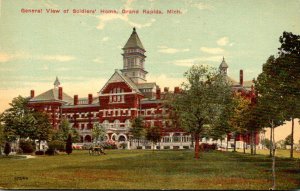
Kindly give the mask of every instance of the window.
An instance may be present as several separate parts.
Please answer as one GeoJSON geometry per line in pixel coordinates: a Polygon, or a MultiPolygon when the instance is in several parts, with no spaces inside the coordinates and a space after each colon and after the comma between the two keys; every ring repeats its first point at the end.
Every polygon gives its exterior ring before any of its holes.
{"type": "Polygon", "coordinates": [[[125,122],[125,126],[126,128],[130,128],[131,124],[129,119],[128,118],[125,122]]]}
{"type": "Polygon", "coordinates": [[[128,67],[130,68],[134,67],[134,58],[128,58],[127,63],[128,61],[128,67]]]}
{"type": "Polygon", "coordinates": [[[111,94],[109,98],[109,102],[112,103],[116,103],[125,101],[124,100],[124,95],[122,95],[124,91],[122,88],[115,88],[111,90],[110,93],[111,94]]]}
{"type": "Polygon", "coordinates": [[[119,128],[120,126],[120,121],[119,120],[115,120],[114,122],[114,126],[115,128],[119,128]]]}
{"type": "Polygon", "coordinates": [[[103,120],[103,125],[105,128],[109,128],[109,123],[106,119],[104,122],[103,120]]]}

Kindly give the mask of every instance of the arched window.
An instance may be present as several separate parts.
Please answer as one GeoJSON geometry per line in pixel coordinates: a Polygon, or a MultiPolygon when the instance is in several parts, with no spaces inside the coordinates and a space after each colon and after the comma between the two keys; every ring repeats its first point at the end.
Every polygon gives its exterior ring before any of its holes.
{"type": "Polygon", "coordinates": [[[109,124],[108,120],[104,120],[106,121],[103,121],[103,125],[106,129],[109,128],[109,124]]]}
{"type": "Polygon", "coordinates": [[[115,128],[119,128],[120,126],[120,121],[119,120],[115,120],[114,122],[114,126],[115,128]]]}
{"type": "Polygon", "coordinates": [[[130,128],[131,127],[131,123],[129,119],[128,118],[125,122],[125,126],[126,128],[130,128]]]}

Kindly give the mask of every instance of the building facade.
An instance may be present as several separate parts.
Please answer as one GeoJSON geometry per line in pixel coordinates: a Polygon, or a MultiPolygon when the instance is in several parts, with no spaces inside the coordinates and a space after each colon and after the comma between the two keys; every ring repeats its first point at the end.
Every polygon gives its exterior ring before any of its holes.
{"type": "MultiPolygon", "coordinates": [[[[172,124],[168,119],[168,108],[163,107],[164,96],[168,93],[180,93],[180,87],[175,87],[173,92],[166,87],[162,91],[156,82],[147,82],[147,74],[145,60],[146,60],[145,49],[134,27],[133,31],[123,49],[123,68],[120,70],[116,69],[110,78],[95,97],[91,93],[85,98],[79,98],[77,94],[72,97],[65,93],[58,79],[54,80],[54,88],[35,96],[35,90],[31,90],[30,96],[29,107],[39,111],[47,112],[53,128],[57,129],[60,122],[63,118],[67,119],[73,127],[77,129],[81,137],[81,142],[92,142],[92,128],[95,123],[101,123],[106,129],[107,133],[106,138],[117,142],[127,142],[129,148],[136,147],[135,141],[129,141],[129,129],[131,126],[131,120],[138,116],[143,117],[146,126],[158,126],[162,129],[163,136],[161,142],[155,147],[164,148],[175,148],[182,149],[191,147],[191,136],[179,128],[172,128],[172,124]]],[[[241,92],[250,99],[255,97],[252,82],[243,81],[243,71],[240,72],[240,79],[239,83],[227,76],[228,66],[224,58],[220,66],[220,70],[232,83],[233,90],[241,92]]],[[[151,144],[144,141],[142,144],[144,148],[150,148],[151,144]]]]}

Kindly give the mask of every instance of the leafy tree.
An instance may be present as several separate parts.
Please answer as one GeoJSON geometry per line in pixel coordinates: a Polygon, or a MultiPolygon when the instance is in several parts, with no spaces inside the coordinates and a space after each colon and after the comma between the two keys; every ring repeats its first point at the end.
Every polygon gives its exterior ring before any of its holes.
{"type": "Polygon", "coordinates": [[[300,85],[300,69],[299,65],[300,61],[300,35],[296,35],[290,32],[283,32],[283,35],[279,39],[280,44],[281,42],[281,46],[279,49],[279,56],[276,60],[276,64],[277,65],[273,66],[276,74],[275,79],[276,80],[280,81],[280,85],[277,88],[280,93],[280,97],[281,95],[285,101],[285,105],[284,110],[286,113],[286,120],[292,120],[291,140],[291,144],[290,157],[293,158],[294,134],[294,119],[300,116],[300,93],[299,89],[300,85]]]}
{"type": "Polygon", "coordinates": [[[12,140],[16,140],[18,137],[21,138],[33,137],[33,136],[35,132],[35,120],[33,114],[33,112],[27,107],[28,101],[28,99],[20,96],[14,98],[10,104],[11,107],[2,113],[0,119],[4,126],[4,130],[6,133],[6,139],[12,140]]]}
{"type": "Polygon", "coordinates": [[[229,121],[229,123],[231,127],[231,131],[234,135],[234,153],[236,150],[236,140],[238,135],[243,134],[247,131],[246,126],[246,119],[250,118],[249,117],[249,115],[247,115],[249,110],[250,100],[246,98],[241,95],[241,93],[237,93],[235,94],[234,95],[234,105],[235,105],[233,113],[229,121]]]}
{"type": "Polygon", "coordinates": [[[103,126],[99,123],[95,123],[93,128],[92,131],[92,135],[94,139],[94,143],[95,142],[97,143],[99,140],[100,142],[105,140],[106,134],[106,130],[104,126],[103,126]]]}
{"type": "Polygon", "coordinates": [[[209,67],[195,65],[187,71],[184,75],[187,79],[187,83],[183,83],[182,88],[182,92],[174,96],[169,102],[172,107],[176,112],[178,114],[181,126],[188,132],[189,132],[193,135],[195,143],[195,158],[198,159],[199,157],[199,140],[201,136],[205,129],[205,124],[213,124],[218,121],[221,115],[226,109],[228,105],[227,104],[232,102],[232,95],[231,91],[230,84],[217,70],[209,67]]]}
{"type": "Polygon", "coordinates": [[[7,157],[11,151],[11,146],[9,142],[6,142],[5,145],[4,149],[4,153],[5,153],[7,157]]]}
{"type": "Polygon", "coordinates": [[[292,135],[291,134],[289,135],[285,138],[284,143],[286,145],[291,145],[292,143],[292,135]]]}
{"type": "Polygon", "coordinates": [[[145,133],[145,128],[143,120],[141,117],[137,117],[133,119],[132,122],[131,128],[129,129],[129,133],[131,134],[133,139],[137,139],[138,141],[138,146],[139,148],[139,143],[141,138],[144,137],[145,133]]]}
{"type": "Polygon", "coordinates": [[[55,132],[52,138],[54,140],[66,141],[68,137],[69,134],[73,135],[72,136],[72,141],[75,142],[79,141],[80,139],[80,138],[79,134],[75,128],[72,128],[68,120],[64,118],[62,118],[60,123],[58,131],[55,132]]]}
{"type": "Polygon", "coordinates": [[[265,138],[266,139],[261,140],[261,144],[267,148],[270,149],[271,147],[271,141],[269,139],[265,138]]]}
{"type": "Polygon", "coordinates": [[[71,134],[69,134],[66,142],[66,152],[69,156],[70,153],[72,153],[72,138],[71,134]]]}
{"type": "Polygon", "coordinates": [[[151,127],[147,128],[146,133],[146,139],[152,142],[153,144],[153,151],[154,149],[154,145],[158,142],[160,141],[161,137],[161,135],[162,133],[160,128],[156,126],[151,127]]]}
{"type": "Polygon", "coordinates": [[[46,113],[40,112],[34,112],[33,114],[35,121],[34,125],[35,127],[35,132],[32,137],[33,139],[37,139],[39,143],[39,149],[40,151],[40,147],[41,141],[47,141],[49,140],[51,136],[53,131],[52,132],[52,127],[49,121],[49,119],[46,113]]]}

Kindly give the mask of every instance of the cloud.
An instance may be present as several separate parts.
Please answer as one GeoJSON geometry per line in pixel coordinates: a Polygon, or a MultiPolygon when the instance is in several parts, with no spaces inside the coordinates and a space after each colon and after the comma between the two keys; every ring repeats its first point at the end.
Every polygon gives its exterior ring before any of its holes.
{"type": "Polygon", "coordinates": [[[226,46],[229,42],[229,38],[227,37],[223,37],[217,40],[217,44],[221,46],[226,46]]]}
{"type": "Polygon", "coordinates": [[[98,57],[94,59],[93,58],[93,62],[98,63],[103,63],[103,60],[99,57],[98,57]]]}
{"type": "Polygon", "coordinates": [[[70,61],[75,59],[75,57],[66,55],[44,55],[40,56],[33,56],[33,59],[40,60],[51,61],[66,62],[70,61]]]}
{"type": "Polygon", "coordinates": [[[174,54],[180,52],[187,52],[191,50],[187,49],[180,49],[170,48],[166,46],[158,46],[159,49],[158,52],[169,54],[174,54]]]}
{"type": "MultiPolygon", "coordinates": [[[[128,24],[133,27],[139,28],[149,27],[157,20],[153,18],[149,20],[149,21],[142,24],[140,23],[134,22],[131,20],[130,20],[128,16],[130,14],[123,14],[119,13],[117,14],[104,14],[99,16],[95,16],[99,19],[99,23],[96,28],[100,30],[103,30],[108,23],[111,22],[118,20],[120,20],[128,24]]],[[[127,0],[124,5],[123,7],[128,10],[132,9],[131,6],[132,2],[134,2],[134,0],[127,0]]]]}
{"type": "Polygon", "coordinates": [[[109,40],[109,37],[103,37],[101,41],[103,41],[104,42],[109,40]]]}
{"type": "Polygon", "coordinates": [[[224,49],[220,48],[214,48],[202,47],[199,49],[203,52],[211,54],[220,54],[224,53],[224,49]]]}
{"type": "Polygon", "coordinates": [[[220,62],[221,58],[220,56],[210,56],[208,57],[200,57],[187,59],[177,60],[173,61],[172,64],[179,66],[190,67],[194,65],[195,64],[200,64],[200,63],[205,65],[209,65],[204,63],[207,62],[220,62]]]}
{"type": "Polygon", "coordinates": [[[199,2],[199,3],[192,4],[191,6],[199,9],[200,10],[212,10],[213,8],[214,7],[208,4],[202,3],[199,2]]]}
{"type": "Polygon", "coordinates": [[[24,52],[10,53],[6,53],[0,52],[0,64],[1,62],[3,63],[15,60],[39,60],[52,61],[63,62],[67,62],[75,59],[75,57],[68,55],[32,55],[24,52]]]}

